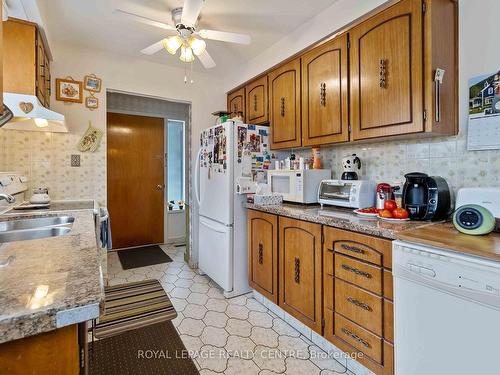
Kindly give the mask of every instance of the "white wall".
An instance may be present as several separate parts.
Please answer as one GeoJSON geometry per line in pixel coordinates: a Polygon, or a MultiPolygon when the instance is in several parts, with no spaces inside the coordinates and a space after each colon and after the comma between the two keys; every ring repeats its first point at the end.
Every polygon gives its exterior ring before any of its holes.
{"type": "MultiPolygon", "coordinates": [[[[227,75],[224,81],[224,87],[226,92],[268,69],[332,33],[342,28],[347,24],[353,21],[389,0],[338,0],[328,8],[300,26],[294,31],[270,47],[264,50],[257,56],[248,62],[237,67],[227,75]]],[[[307,7],[307,2],[304,2],[304,6],[307,7]]]]}
{"type": "MultiPolygon", "coordinates": [[[[202,129],[212,125],[213,119],[211,112],[226,106],[224,94],[216,79],[208,73],[193,73],[194,84],[185,84],[183,80],[184,70],[164,65],[112,54],[107,52],[56,45],[52,47],[54,58],[52,66],[52,77],[64,77],[69,75],[78,80],[82,80],[84,75],[92,73],[103,79],[103,90],[99,96],[101,103],[99,110],[90,112],[84,105],[68,105],[61,102],[53,101],[52,108],[65,114],[70,131],[81,134],[86,130],[88,120],[92,120],[94,125],[104,130],[106,122],[105,90],[110,89],[146,95],[167,99],[190,102],[192,106],[191,138],[191,163],[193,171],[196,156],[198,135],[202,129]]],[[[198,242],[197,237],[198,230],[196,216],[197,209],[194,205],[194,199],[191,205],[193,221],[193,257],[197,259],[198,242]]],[[[105,184],[106,180],[94,182],[100,184],[105,184]]],[[[100,201],[105,198],[99,197],[100,201]]]]}

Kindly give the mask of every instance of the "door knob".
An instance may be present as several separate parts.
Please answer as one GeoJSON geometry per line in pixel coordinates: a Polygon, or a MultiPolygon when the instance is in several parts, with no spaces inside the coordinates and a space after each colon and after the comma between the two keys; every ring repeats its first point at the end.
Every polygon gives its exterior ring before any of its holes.
{"type": "Polygon", "coordinates": [[[164,186],[165,185],[158,184],[156,187],[157,190],[162,190],[164,186]]]}

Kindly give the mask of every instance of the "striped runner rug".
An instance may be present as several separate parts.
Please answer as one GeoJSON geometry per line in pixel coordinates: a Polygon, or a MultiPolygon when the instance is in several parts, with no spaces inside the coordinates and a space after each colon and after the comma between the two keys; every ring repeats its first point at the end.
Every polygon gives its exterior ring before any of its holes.
{"type": "Polygon", "coordinates": [[[104,315],[100,316],[94,332],[96,338],[101,339],[117,335],[124,332],[154,324],[171,320],[178,315],[167,295],[158,280],[147,280],[145,281],[133,282],[112,286],[105,287],[105,311],[104,315]]]}

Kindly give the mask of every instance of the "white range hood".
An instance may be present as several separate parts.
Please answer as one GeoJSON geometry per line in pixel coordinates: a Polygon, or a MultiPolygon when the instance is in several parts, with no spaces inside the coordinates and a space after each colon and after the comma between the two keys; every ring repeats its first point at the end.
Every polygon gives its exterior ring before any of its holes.
{"type": "Polygon", "coordinates": [[[68,132],[68,128],[66,127],[64,115],[58,113],[45,108],[40,102],[36,96],[32,95],[10,93],[4,92],[3,95],[4,104],[11,110],[14,116],[11,121],[7,122],[2,128],[6,129],[32,131],[51,132],[68,132]]]}

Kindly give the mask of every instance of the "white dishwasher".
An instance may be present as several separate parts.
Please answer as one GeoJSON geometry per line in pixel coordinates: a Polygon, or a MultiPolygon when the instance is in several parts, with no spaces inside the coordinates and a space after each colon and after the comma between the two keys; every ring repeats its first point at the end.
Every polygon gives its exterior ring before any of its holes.
{"type": "Polygon", "coordinates": [[[445,375],[500,374],[500,263],[485,259],[400,241],[393,241],[394,302],[395,316],[395,375],[445,375]]]}

